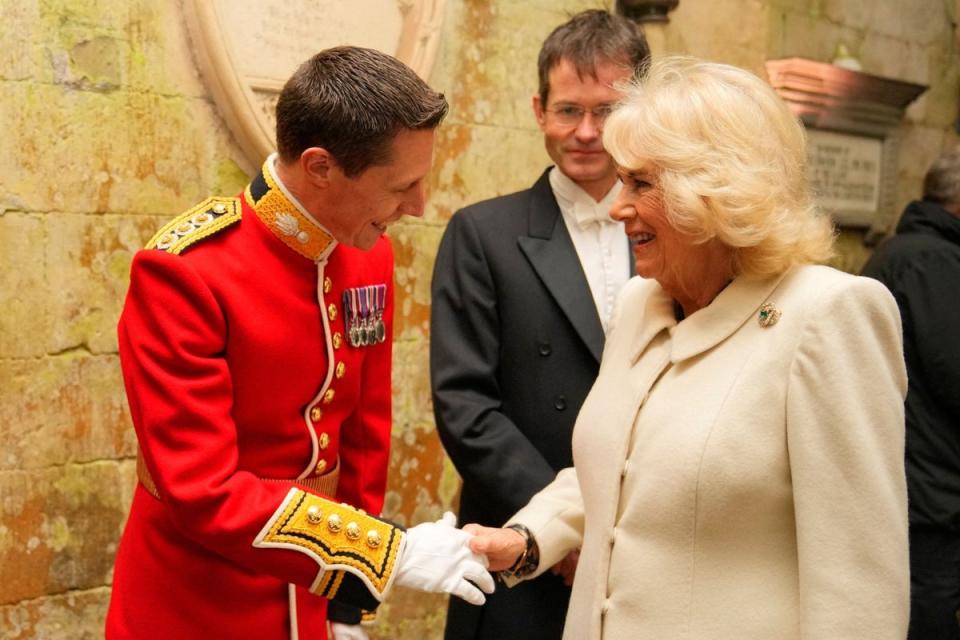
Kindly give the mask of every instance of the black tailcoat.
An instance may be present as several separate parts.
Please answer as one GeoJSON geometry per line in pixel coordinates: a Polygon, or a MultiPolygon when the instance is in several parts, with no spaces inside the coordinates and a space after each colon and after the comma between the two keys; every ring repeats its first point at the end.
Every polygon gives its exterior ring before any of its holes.
{"type": "MultiPolygon", "coordinates": [[[[571,465],[571,435],[576,415],[597,375],[604,341],[603,329],[588,284],[545,172],[531,189],[475,204],[454,214],[443,236],[433,273],[430,363],[434,408],[438,432],[446,450],[463,479],[460,507],[460,524],[473,522],[494,526],[501,525],[564,468],[571,465]]],[[[490,639],[559,640],[570,593],[559,578],[549,573],[511,589],[500,586],[482,609],[452,598],[445,637],[451,640],[490,639]]]]}

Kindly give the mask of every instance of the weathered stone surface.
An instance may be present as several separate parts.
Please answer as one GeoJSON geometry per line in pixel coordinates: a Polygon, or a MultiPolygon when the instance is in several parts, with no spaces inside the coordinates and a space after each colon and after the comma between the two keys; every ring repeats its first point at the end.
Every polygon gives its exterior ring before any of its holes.
{"type": "Polygon", "coordinates": [[[0,564],[4,569],[4,580],[0,582],[0,604],[8,604],[43,596],[102,586],[110,582],[116,546],[135,486],[133,461],[69,465],[34,471],[0,471],[0,564]]]}
{"type": "Polygon", "coordinates": [[[539,129],[510,129],[495,127],[451,125],[439,131],[434,170],[436,184],[431,193],[431,199],[425,221],[446,221],[457,209],[481,200],[527,188],[532,185],[551,161],[543,147],[543,136],[539,129]]]}
{"type": "MultiPolygon", "coordinates": [[[[45,268],[43,255],[44,237],[44,225],[41,217],[33,214],[7,212],[0,214],[0,244],[3,248],[5,268],[0,271],[0,358],[37,357],[44,353],[44,337],[49,333],[51,322],[49,315],[43,312],[51,294],[45,285],[45,268]]],[[[6,194],[6,183],[0,176],[0,193],[6,194]]],[[[5,397],[0,389],[0,398],[5,397]]]]}
{"type": "Polygon", "coordinates": [[[23,640],[28,638],[39,640],[97,640],[103,638],[106,609],[109,602],[110,592],[108,588],[99,588],[31,600],[13,605],[0,606],[0,640],[23,640]]]}
{"type": "Polygon", "coordinates": [[[0,365],[0,388],[4,401],[0,403],[0,425],[10,426],[0,430],[0,471],[27,470],[41,470],[76,462],[87,462],[133,456],[136,448],[135,435],[129,418],[118,358],[114,356],[91,357],[80,352],[57,357],[3,361],[0,365]]]}
{"type": "Polygon", "coordinates": [[[489,2],[485,0],[470,0],[455,8],[452,16],[461,39],[449,57],[441,58],[441,75],[437,74],[438,87],[447,92],[451,107],[451,121],[473,123],[510,128],[535,126],[530,111],[531,98],[537,87],[537,54],[543,40],[553,28],[564,21],[564,17],[555,11],[549,11],[518,2],[489,2]]]}
{"type": "Polygon", "coordinates": [[[915,83],[926,84],[929,78],[928,57],[925,46],[875,32],[867,32],[859,52],[859,58],[864,71],[881,76],[915,83]]]}
{"type": "MultiPolygon", "coordinates": [[[[769,27],[769,7],[760,0],[714,0],[709,11],[703,11],[703,7],[694,2],[681,2],[677,9],[671,13],[671,22],[664,28],[664,51],[653,50],[654,55],[671,54],[683,54],[744,67],[756,73],[762,73],[766,50],[766,33],[769,27]],[[720,15],[728,16],[727,20],[717,20],[720,15]]],[[[655,26],[647,31],[657,30],[655,26]]]]}
{"type": "Polygon", "coordinates": [[[53,214],[45,216],[47,229],[46,266],[48,288],[58,293],[50,301],[51,330],[46,348],[53,353],[75,348],[84,348],[93,353],[111,353],[117,350],[116,329],[128,284],[130,264],[133,254],[145,245],[167,218],[159,216],[137,216],[53,214]]]}
{"type": "Polygon", "coordinates": [[[35,29],[38,22],[38,8],[36,2],[5,2],[0,5],[0,42],[5,43],[0,49],[0,80],[25,80],[35,75],[41,63],[43,51],[34,44],[37,42],[35,29]]]}
{"type": "Polygon", "coordinates": [[[443,227],[418,222],[412,223],[408,222],[395,225],[390,231],[395,253],[395,340],[407,340],[427,337],[429,331],[430,309],[430,287],[432,270],[443,227]]]}
{"type": "Polygon", "coordinates": [[[4,123],[9,135],[0,138],[0,175],[4,176],[4,192],[15,194],[26,210],[35,211],[155,213],[178,212],[206,196],[220,173],[218,165],[231,162],[221,150],[227,146],[226,132],[207,101],[185,97],[132,92],[99,93],[49,85],[8,84],[2,87],[7,102],[18,107],[7,113],[8,121],[4,123]]]}

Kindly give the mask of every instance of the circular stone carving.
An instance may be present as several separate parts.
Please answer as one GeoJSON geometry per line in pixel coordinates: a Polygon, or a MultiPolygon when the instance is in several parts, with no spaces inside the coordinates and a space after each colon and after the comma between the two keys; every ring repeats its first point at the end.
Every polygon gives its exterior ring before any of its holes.
{"type": "Polygon", "coordinates": [[[393,55],[407,64],[424,79],[428,77],[435,59],[442,25],[445,0],[292,0],[184,0],[184,10],[195,56],[201,75],[220,112],[243,151],[243,168],[251,174],[258,170],[263,161],[275,148],[274,106],[282,86],[298,65],[323,48],[346,44],[373,48],[393,55]]]}

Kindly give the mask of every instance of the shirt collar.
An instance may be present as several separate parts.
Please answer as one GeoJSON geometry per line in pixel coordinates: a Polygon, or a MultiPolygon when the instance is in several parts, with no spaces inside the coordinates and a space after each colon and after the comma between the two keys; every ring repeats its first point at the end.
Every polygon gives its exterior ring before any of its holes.
{"type": "Polygon", "coordinates": [[[315,219],[289,191],[277,175],[275,166],[277,154],[273,153],[265,161],[259,173],[247,187],[244,196],[258,217],[273,234],[292,250],[317,263],[327,258],[336,246],[337,242],[327,229],[315,219]]]}
{"type": "Polygon", "coordinates": [[[622,186],[619,179],[598,203],[570,178],[556,166],[549,172],[549,179],[551,187],[562,209],[569,212],[580,229],[584,230],[595,224],[616,224],[609,214],[611,206],[618,195],[622,186]]]}

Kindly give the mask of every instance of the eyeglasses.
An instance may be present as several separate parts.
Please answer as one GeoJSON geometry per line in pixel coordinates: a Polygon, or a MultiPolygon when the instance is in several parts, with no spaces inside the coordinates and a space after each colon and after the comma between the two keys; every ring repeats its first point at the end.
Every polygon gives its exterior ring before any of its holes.
{"type": "Polygon", "coordinates": [[[595,125],[602,126],[605,120],[616,107],[611,104],[604,104],[588,110],[581,106],[573,104],[560,104],[545,110],[551,114],[557,123],[566,126],[574,126],[579,124],[588,111],[591,113],[595,125]]]}

